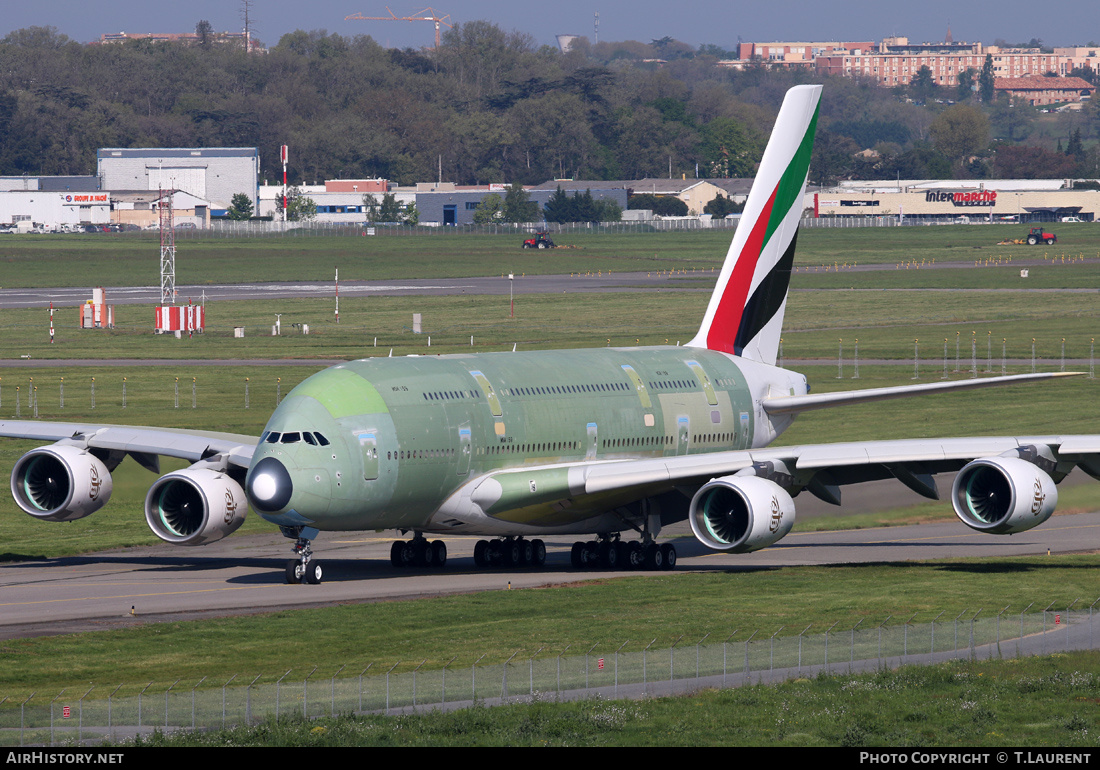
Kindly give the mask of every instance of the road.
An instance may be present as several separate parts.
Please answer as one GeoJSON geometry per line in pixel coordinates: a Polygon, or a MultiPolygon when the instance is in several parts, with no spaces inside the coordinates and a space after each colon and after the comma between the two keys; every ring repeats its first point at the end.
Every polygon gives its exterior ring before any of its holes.
{"type": "MultiPolygon", "coordinates": [[[[432,570],[396,570],[389,565],[390,538],[371,533],[324,533],[314,543],[315,556],[324,566],[324,582],[317,586],[284,584],[283,567],[290,554],[290,542],[277,535],[232,536],[209,546],[188,549],[163,545],[4,565],[0,570],[0,639],[129,627],[141,623],[245,614],[332,604],[419,598],[428,596],[559,585],[605,577],[667,573],[594,572],[574,571],[569,564],[570,539],[549,539],[547,565],[543,570],[475,570],[472,559],[475,538],[445,537],[450,555],[444,572],[432,570]]],[[[690,536],[676,540],[680,571],[728,571],[769,569],[801,565],[850,564],[962,557],[989,558],[1081,552],[1083,544],[1100,543],[1100,513],[1058,515],[1041,527],[1009,537],[983,535],[967,529],[959,522],[852,531],[792,534],[773,547],[749,555],[729,555],[710,552],[690,536]]],[[[686,524],[666,529],[665,534],[686,533],[686,524]]]]}

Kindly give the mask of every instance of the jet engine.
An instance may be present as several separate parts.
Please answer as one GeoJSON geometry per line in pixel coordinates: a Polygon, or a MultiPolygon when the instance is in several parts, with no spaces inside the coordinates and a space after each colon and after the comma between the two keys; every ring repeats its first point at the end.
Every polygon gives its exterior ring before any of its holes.
{"type": "Polygon", "coordinates": [[[101,508],[109,501],[113,488],[112,479],[105,464],[89,452],[76,446],[55,444],[31,450],[16,462],[11,475],[11,490],[16,504],[29,515],[48,521],[73,521],[87,516],[101,508]]]}
{"type": "Polygon", "coordinates": [[[150,529],[162,540],[177,545],[204,545],[219,540],[235,531],[243,524],[247,511],[246,497],[240,485],[225,473],[210,469],[193,467],[164,475],[148,490],[145,503],[145,516],[150,529]]]}
{"type": "Polygon", "coordinates": [[[724,552],[747,553],[770,546],[790,532],[795,520],[795,508],[791,496],[775,482],[755,476],[728,476],[715,479],[704,485],[691,500],[688,519],[695,536],[707,547],[724,552]]]}
{"type": "Polygon", "coordinates": [[[1011,534],[1028,530],[1046,521],[1055,509],[1058,497],[1056,485],[1049,474],[1035,464],[1019,458],[1002,456],[973,460],[958,473],[952,487],[952,505],[958,517],[971,529],[992,534],[1011,534]]]}

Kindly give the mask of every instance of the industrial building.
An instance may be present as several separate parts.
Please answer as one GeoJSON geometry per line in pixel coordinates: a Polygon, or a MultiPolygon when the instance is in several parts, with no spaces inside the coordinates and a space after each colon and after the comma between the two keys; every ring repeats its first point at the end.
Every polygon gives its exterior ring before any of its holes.
{"type": "Polygon", "coordinates": [[[981,181],[939,180],[901,180],[897,181],[850,181],[831,188],[807,194],[807,208],[812,208],[814,216],[846,218],[876,216],[896,217],[903,224],[957,222],[1053,222],[1070,215],[1085,221],[1100,221],[1100,190],[1074,189],[1071,180],[989,180],[981,181]]]}
{"type": "Polygon", "coordinates": [[[166,189],[181,190],[209,202],[212,216],[221,216],[229,208],[233,195],[244,193],[250,197],[255,211],[259,208],[258,187],[260,161],[258,148],[104,148],[97,151],[97,175],[103,190],[153,190],[166,189]]]}

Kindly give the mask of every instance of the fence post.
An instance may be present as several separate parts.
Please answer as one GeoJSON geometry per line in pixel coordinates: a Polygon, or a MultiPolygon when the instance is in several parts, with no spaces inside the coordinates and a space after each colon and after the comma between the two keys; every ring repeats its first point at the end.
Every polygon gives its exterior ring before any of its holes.
{"type": "MultiPolygon", "coordinates": [[[[339,668],[334,674],[331,680],[330,697],[331,702],[330,705],[330,712],[332,717],[336,717],[335,710],[335,680],[339,673],[346,668],[346,664],[339,668]]],[[[415,698],[415,683],[414,685],[414,700],[415,698]]]]}
{"type": "Polygon", "coordinates": [[[224,683],[222,687],[222,729],[224,729],[226,725],[226,689],[231,682],[238,676],[235,673],[231,678],[224,683]]]}
{"type": "Polygon", "coordinates": [[[196,730],[196,691],[197,689],[207,677],[203,676],[192,688],[191,695],[192,717],[192,722],[191,729],[196,730]]]}
{"type": "Polygon", "coordinates": [[[178,684],[179,678],[165,691],[165,721],[164,725],[166,730],[168,727],[169,699],[171,690],[178,684]]]}
{"type": "Polygon", "coordinates": [[[294,669],[289,669],[284,675],[277,680],[276,685],[276,710],[275,715],[278,720],[280,709],[280,691],[281,683],[285,677],[289,675],[289,673],[294,669]]]}
{"type": "Polygon", "coordinates": [[[561,690],[561,658],[571,645],[567,645],[557,657],[557,691],[560,696],[561,690]]]}

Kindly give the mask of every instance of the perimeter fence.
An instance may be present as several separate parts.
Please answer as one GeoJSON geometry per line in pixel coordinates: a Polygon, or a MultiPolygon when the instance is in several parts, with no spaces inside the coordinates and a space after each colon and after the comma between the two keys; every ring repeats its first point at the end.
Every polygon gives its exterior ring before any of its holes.
{"type": "Polygon", "coordinates": [[[681,694],[703,689],[775,682],[798,677],[868,672],[910,664],[1020,657],[1094,648],[1100,637],[1093,608],[1088,609],[1008,613],[985,616],[981,610],[920,623],[890,617],[875,626],[861,621],[851,628],[810,633],[810,626],[798,633],[734,631],[723,639],[716,634],[662,648],[630,641],[591,644],[587,649],[539,650],[532,655],[515,654],[503,662],[486,662],[484,655],[470,664],[393,663],[347,664],[332,672],[291,669],[280,677],[236,675],[217,685],[205,677],[197,682],[119,684],[113,688],[81,687],[0,700],[0,745],[76,745],[179,730],[204,730],[251,724],[276,716],[310,718],[352,713],[395,713],[543,700],[575,700],[595,697],[632,698],[681,694]]]}

